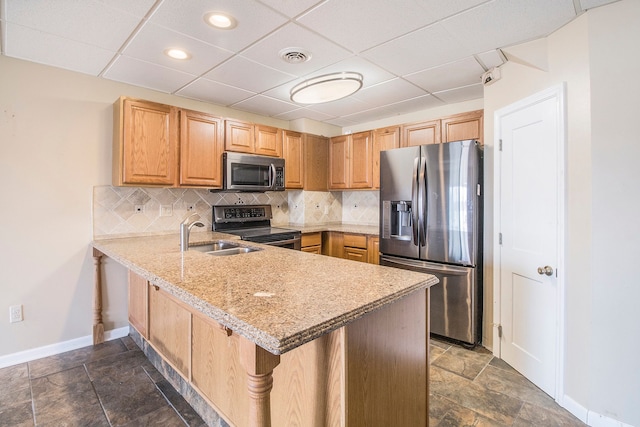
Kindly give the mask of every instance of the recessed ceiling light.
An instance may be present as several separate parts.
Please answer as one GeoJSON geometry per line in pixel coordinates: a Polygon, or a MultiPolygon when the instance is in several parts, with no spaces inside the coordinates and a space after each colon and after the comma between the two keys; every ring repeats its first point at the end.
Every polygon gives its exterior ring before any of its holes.
{"type": "Polygon", "coordinates": [[[185,60],[185,59],[189,59],[191,56],[188,52],[182,49],[176,48],[169,48],[164,51],[165,55],[166,55],[174,59],[185,60]]]}
{"type": "Polygon", "coordinates": [[[290,95],[291,100],[300,104],[315,104],[333,101],[346,97],[358,91],[363,86],[363,76],[355,72],[338,72],[308,79],[297,85],[291,90],[290,95]]]}
{"type": "Polygon", "coordinates": [[[225,13],[221,12],[208,12],[204,17],[206,23],[214,27],[214,28],[227,30],[235,28],[237,26],[237,22],[235,18],[225,13]]]}

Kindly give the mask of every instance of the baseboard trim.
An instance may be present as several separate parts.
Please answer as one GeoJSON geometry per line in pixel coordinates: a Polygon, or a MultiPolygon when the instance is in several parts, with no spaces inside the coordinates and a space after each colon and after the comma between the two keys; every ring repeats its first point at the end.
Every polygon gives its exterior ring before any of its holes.
{"type": "Polygon", "coordinates": [[[562,401],[560,404],[580,420],[591,427],[633,427],[633,426],[597,413],[584,407],[568,396],[564,394],[562,401]]]}
{"type": "MultiPolygon", "coordinates": [[[[37,348],[2,356],[0,356],[0,368],[11,366],[62,353],[84,347],[93,345],[93,339],[92,335],[86,336],[37,348]]],[[[104,336],[105,341],[113,340],[127,336],[129,333],[129,326],[105,331],[104,336]]]]}

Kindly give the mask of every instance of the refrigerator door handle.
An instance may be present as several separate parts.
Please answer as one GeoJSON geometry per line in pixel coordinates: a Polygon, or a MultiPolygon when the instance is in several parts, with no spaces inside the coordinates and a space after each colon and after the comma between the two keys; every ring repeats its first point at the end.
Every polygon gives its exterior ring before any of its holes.
{"type": "Polygon", "coordinates": [[[426,169],[426,158],[421,156],[420,163],[420,167],[418,189],[418,198],[419,232],[420,246],[426,246],[426,227],[427,221],[426,200],[427,196],[426,169]]]}
{"type": "Polygon", "coordinates": [[[419,187],[419,162],[420,158],[416,157],[414,160],[413,172],[412,189],[412,206],[411,210],[412,220],[412,240],[413,244],[417,246],[419,242],[420,215],[418,211],[418,207],[419,187]]]}

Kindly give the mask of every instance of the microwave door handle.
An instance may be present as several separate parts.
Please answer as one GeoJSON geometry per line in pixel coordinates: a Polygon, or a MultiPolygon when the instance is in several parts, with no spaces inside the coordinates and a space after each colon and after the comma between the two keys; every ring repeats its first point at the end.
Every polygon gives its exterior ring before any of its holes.
{"type": "Polygon", "coordinates": [[[419,227],[420,219],[418,211],[419,177],[419,156],[414,159],[413,173],[412,186],[412,206],[411,210],[412,220],[412,241],[414,245],[419,246],[419,227]]]}
{"type": "Polygon", "coordinates": [[[271,162],[269,169],[269,187],[272,191],[275,187],[276,179],[276,170],[275,165],[271,162]]]}

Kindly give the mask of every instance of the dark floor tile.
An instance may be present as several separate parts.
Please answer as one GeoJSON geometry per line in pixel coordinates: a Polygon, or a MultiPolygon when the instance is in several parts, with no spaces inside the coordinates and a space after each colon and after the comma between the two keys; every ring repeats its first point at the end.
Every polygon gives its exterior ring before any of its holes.
{"type": "Polygon", "coordinates": [[[444,354],[446,350],[441,347],[433,345],[431,345],[430,348],[430,363],[431,363],[443,354],[444,354]]]}
{"type": "Polygon", "coordinates": [[[430,344],[432,345],[443,349],[446,350],[451,347],[451,344],[445,341],[432,338],[430,340],[430,344]]]}
{"type": "Polygon", "coordinates": [[[431,363],[434,365],[469,379],[474,379],[489,363],[493,357],[491,354],[475,352],[466,350],[452,346],[431,363]]]}
{"type": "Polygon", "coordinates": [[[0,411],[6,408],[18,406],[23,403],[31,401],[31,394],[27,363],[17,365],[0,369],[0,411]]]}
{"type": "Polygon", "coordinates": [[[54,396],[60,394],[74,394],[93,393],[93,388],[90,380],[83,366],[79,366],[68,370],[48,375],[49,376],[37,378],[32,380],[32,386],[33,398],[37,401],[48,396],[54,396]]]}
{"type": "Polygon", "coordinates": [[[168,381],[164,380],[156,384],[156,385],[165,397],[185,421],[188,426],[193,427],[206,427],[206,425],[202,419],[189,404],[171,385],[168,381]]]}
{"type": "Polygon", "coordinates": [[[501,359],[497,358],[499,357],[495,357],[491,360],[490,365],[496,368],[515,373],[517,373],[517,371],[506,362],[501,359]]]}
{"type": "Polygon", "coordinates": [[[93,382],[98,378],[103,378],[107,377],[116,379],[121,378],[126,378],[135,372],[139,372],[141,367],[146,367],[151,366],[148,360],[142,351],[136,349],[123,352],[105,357],[85,365],[90,378],[93,382]]]}
{"type": "Polygon", "coordinates": [[[58,372],[82,365],[82,364],[97,360],[110,355],[121,353],[128,350],[121,340],[113,340],[98,345],[86,347],[56,355],[29,362],[29,372],[32,379],[48,375],[52,373],[58,372]]]}
{"type": "Polygon", "coordinates": [[[484,417],[476,412],[463,407],[459,407],[448,412],[445,415],[436,426],[439,427],[461,427],[465,426],[474,427],[504,427],[504,424],[495,421],[488,418],[484,417]]]}
{"type": "Polygon", "coordinates": [[[433,365],[432,364],[430,372],[430,389],[431,393],[440,395],[449,399],[463,407],[476,412],[483,417],[490,419],[503,425],[511,425],[517,417],[522,405],[520,400],[489,390],[487,390],[467,379],[433,365]]]}
{"type": "Polygon", "coordinates": [[[528,380],[514,370],[509,371],[489,365],[473,382],[487,389],[507,395],[521,400],[527,402],[546,407],[557,406],[554,400],[528,380]]]}
{"type": "Polygon", "coordinates": [[[23,427],[34,427],[34,421],[31,402],[30,400],[26,402],[22,402],[12,406],[7,406],[1,409],[0,410],[0,426],[23,427]]]}
{"type": "Polygon", "coordinates": [[[188,426],[170,406],[166,406],[136,419],[128,423],[121,425],[124,427],[154,427],[158,426],[167,427],[181,427],[188,426]]]}
{"type": "Polygon", "coordinates": [[[562,414],[555,410],[551,410],[527,403],[525,403],[518,417],[514,423],[514,427],[540,426],[551,427],[584,427],[586,425],[569,413],[562,414]]]}
{"type": "Polygon", "coordinates": [[[135,342],[131,336],[127,336],[122,338],[121,339],[122,342],[128,350],[135,350],[139,349],[139,347],[136,342],[135,342]]]}

